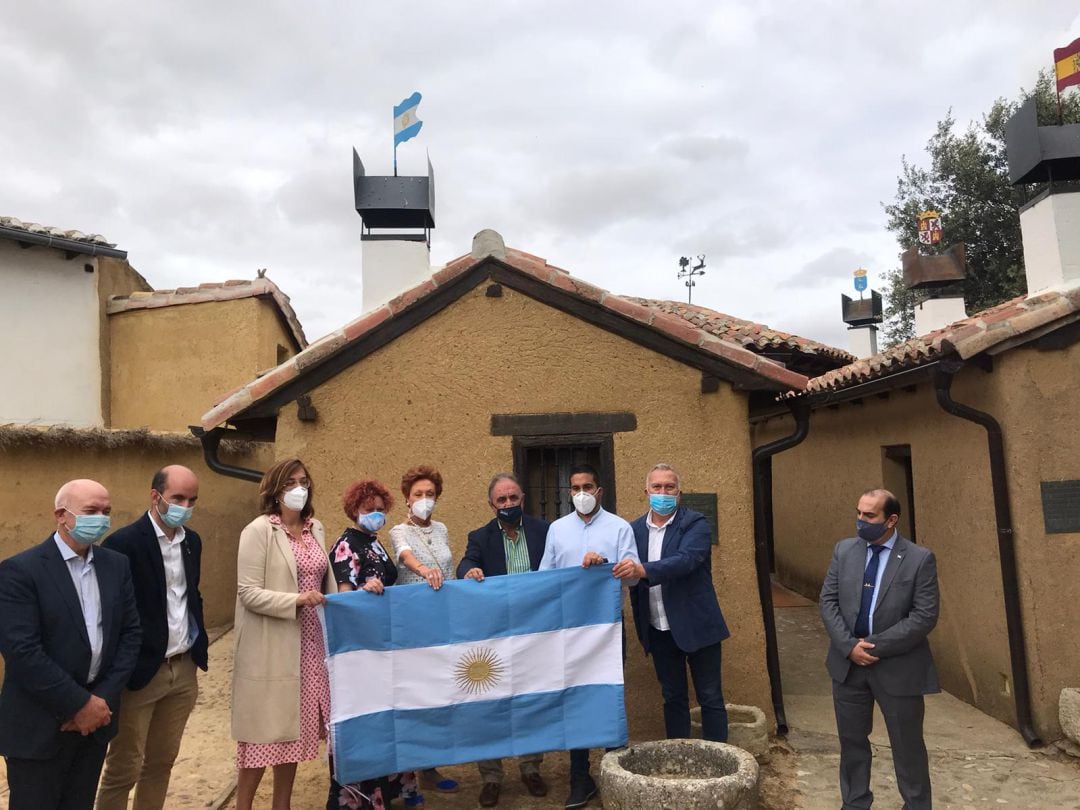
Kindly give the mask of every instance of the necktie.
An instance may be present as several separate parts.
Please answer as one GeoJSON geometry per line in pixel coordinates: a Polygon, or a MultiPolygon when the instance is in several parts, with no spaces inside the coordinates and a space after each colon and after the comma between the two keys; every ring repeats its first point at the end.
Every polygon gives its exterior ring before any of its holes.
{"type": "Polygon", "coordinates": [[[858,638],[865,639],[870,633],[869,623],[870,611],[874,593],[881,552],[887,549],[884,545],[870,545],[868,547],[872,553],[871,557],[865,568],[863,581],[861,605],[854,629],[854,635],[858,638]]]}

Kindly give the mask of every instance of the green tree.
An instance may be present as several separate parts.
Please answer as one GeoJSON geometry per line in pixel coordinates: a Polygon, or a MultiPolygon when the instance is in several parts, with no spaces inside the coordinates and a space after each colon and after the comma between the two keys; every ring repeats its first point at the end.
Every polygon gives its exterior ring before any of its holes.
{"type": "MultiPolygon", "coordinates": [[[[1031,188],[1009,185],[1004,125],[1028,97],[1035,95],[1039,125],[1058,124],[1058,109],[1053,77],[1044,70],[1031,91],[1021,89],[1018,100],[997,99],[979,123],[971,122],[965,132],[958,132],[951,111],[939,122],[926,147],[930,167],[918,166],[903,157],[895,201],[884,205],[890,231],[895,234],[902,251],[917,244],[917,214],[924,210],[937,210],[941,216],[944,240],[936,247],[921,246],[925,252],[940,252],[956,242],[966,242],[967,274],[964,289],[967,311],[974,313],[1026,292],[1018,208],[1031,196],[1031,188]]],[[[915,296],[904,287],[901,268],[893,268],[885,276],[885,344],[890,346],[913,337],[915,296]]],[[[1067,93],[1061,102],[1064,123],[1080,123],[1080,93],[1067,93]]]]}

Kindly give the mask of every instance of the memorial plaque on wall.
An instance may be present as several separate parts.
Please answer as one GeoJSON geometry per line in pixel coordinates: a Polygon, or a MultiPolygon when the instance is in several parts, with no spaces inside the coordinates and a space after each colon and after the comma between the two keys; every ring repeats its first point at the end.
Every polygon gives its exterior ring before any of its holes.
{"type": "Polygon", "coordinates": [[[691,510],[702,513],[710,524],[713,544],[718,544],[719,531],[718,526],[718,509],[716,493],[687,493],[683,492],[681,498],[681,505],[691,510]]]}
{"type": "Polygon", "coordinates": [[[1060,481],[1041,481],[1041,490],[1045,529],[1046,533],[1080,533],[1080,480],[1064,480],[1060,481]]]}

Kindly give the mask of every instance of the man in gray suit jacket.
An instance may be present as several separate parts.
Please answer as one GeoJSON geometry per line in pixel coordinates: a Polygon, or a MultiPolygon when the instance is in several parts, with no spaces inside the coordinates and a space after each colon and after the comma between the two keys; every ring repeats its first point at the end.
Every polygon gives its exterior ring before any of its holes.
{"type": "Polygon", "coordinates": [[[896,529],[901,507],[893,494],[880,488],[863,493],[858,503],[857,536],[837,543],[820,596],[820,612],[831,641],[825,664],[833,681],[834,706],[841,749],[840,784],[844,810],[867,810],[874,800],[869,784],[872,755],[869,737],[872,730],[874,701],[882,709],[891,745],[898,786],[906,810],[931,809],[931,788],[927,753],[923,739],[924,695],[941,691],[927,637],[938,621],[939,594],[934,553],[901,537],[896,529]]]}

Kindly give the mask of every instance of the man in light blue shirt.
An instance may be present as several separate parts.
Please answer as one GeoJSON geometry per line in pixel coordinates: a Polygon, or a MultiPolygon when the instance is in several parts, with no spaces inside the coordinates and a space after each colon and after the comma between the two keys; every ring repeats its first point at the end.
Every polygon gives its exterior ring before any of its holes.
{"type": "MultiPolygon", "coordinates": [[[[598,471],[590,465],[582,464],[570,468],[569,489],[575,511],[553,522],[548,531],[546,546],[538,571],[577,566],[588,567],[599,564],[616,563],[612,574],[628,585],[637,583],[636,570],[641,566],[633,532],[628,522],[602,508],[601,503],[603,492],[598,471]]],[[[565,805],[567,809],[585,807],[597,792],[597,787],[591,776],[588,748],[570,751],[570,793],[565,805]]]]}

